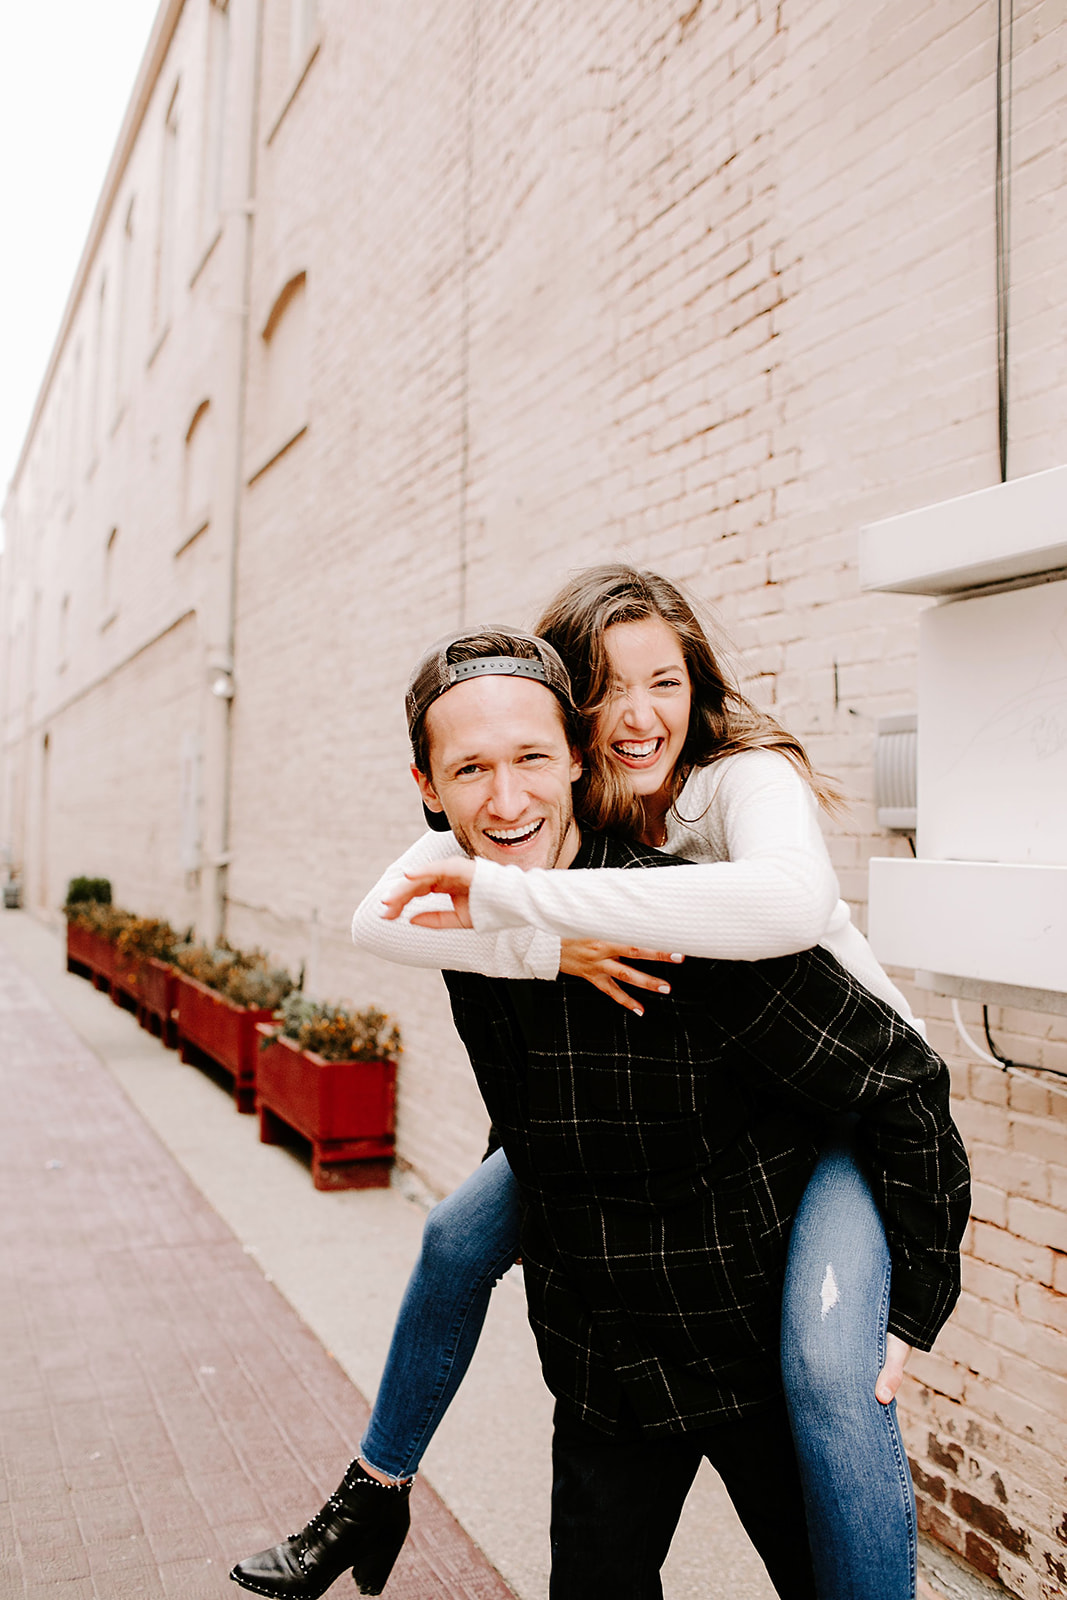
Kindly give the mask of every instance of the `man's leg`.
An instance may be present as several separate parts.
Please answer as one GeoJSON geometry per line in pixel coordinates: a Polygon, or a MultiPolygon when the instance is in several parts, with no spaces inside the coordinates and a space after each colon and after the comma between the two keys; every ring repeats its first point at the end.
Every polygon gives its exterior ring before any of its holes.
{"type": "Polygon", "coordinates": [[[817,1594],[808,1539],[801,1487],[785,1403],[780,1399],[771,1405],[696,1434],[704,1453],[720,1475],[748,1535],[760,1555],[781,1600],[816,1600],[817,1594]]]}
{"type": "Polygon", "coordinates": [[[684,1434],[651,1441],[636,1437],[612,1438],[568,1417],[557,1405],[553,1443],[552,1554],[550,1600],[661,1600],[660,1571],[700,1460],[700,1444],[684,1434]]]}

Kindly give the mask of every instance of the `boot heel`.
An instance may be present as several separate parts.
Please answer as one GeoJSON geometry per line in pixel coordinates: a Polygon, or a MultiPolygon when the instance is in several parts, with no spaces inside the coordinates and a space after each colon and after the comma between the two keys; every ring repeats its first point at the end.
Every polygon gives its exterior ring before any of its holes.
{"type": "Polygon", "coordinates": [[[352,1567],[352,1577],[361,1595],[377,1596],[382,1593],[401,1550],[410,1525],[410,1513],[406,1499],[398,1509],[402,1513],[388,1530],[381,1530],[372,1548],[368,1549],[352,1567]]]}

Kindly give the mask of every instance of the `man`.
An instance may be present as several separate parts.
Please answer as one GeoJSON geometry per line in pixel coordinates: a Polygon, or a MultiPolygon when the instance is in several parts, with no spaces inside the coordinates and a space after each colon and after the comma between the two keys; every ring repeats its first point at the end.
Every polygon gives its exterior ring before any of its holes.
{"type": "MultiPolygon", "coordinates": [[[[658,1573],[702,1454],[716,1465],[781,1597],[801,1600],[814,1594],[800,1492],[778,1376],[778,1314],[789,1224],[812,1167],[825,1113],[855,1110],[894,1256],[893,1303],[897,1326],[914,1344],[929,1345],[958,1295],[957,1248],[967,1211],[966,1160],[948,1113],[947,1071],[914,1032],[819,949],[767,962],[689,962],[670,971],[671,996],[648,995],[640,1021],[583,982],[565,977],[550,985],[446,973],[456,1024],[523,1196],[522,1254],[530,1314],[547,1383],[555,1395],[552,1600],[660,1594],[658,1573]]],[[[671,866],[677,862],[646,848],[578,832],[570,791],[581,770],[566,672],[552,649],[531,636],[497,631],[459,635],[430,651],[413,674],[406,703],[416,779],[430,812],[444,815],[468,856],[540,868],[671,866]]],[[[457,856],[411,886],[412,895],[445,889],[463,921],[472,865],[457,856]]]]}

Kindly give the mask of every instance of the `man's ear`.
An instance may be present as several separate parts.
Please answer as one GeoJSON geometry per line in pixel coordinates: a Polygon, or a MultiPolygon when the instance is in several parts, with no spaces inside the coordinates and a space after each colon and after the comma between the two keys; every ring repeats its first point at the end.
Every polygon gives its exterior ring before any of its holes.
{"type": "Polygon", "coordinates": [[[577,782],[584,769],[581,753],[577,747],[572,746],[570,750],[571,761],[570,776],[570,781],[572,785],[577,782]]]}
{"type": "Polygon", "coordinates": [[[429,777],[420,770],[416,765],[412,764],[409,769],[420,791],[424,804],[432,811],[439,813],[444,813],[444,807],[437,796],[429,777]]]}

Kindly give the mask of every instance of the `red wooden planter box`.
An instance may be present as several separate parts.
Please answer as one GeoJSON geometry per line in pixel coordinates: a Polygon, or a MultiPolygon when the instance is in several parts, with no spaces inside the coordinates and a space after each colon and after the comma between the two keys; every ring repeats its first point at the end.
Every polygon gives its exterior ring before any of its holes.
{"type": "Polygon", "coordinates": [[[261,1037],[257,1069],[257,1103],[262,1143],[284,1143],[284,1128],[292,1129],[312,1144],[312,1179],[317,1190],[387,1186],[394,1152],[396,1064],[379,1061],[328,1061],[283,1036],[273,1037],[271,1027],[261,1023],[256,1030],[261,1037]]]}
{"type": "Polygon", "coordinates": [[[177,1042],[175,1012],[177,1001],[177,973],[170,964],[149,956],[144,962],[139,975],[138,1000],[138,1019],[142,1027],[158,1036],[166,1047],[175,1049],[177,1042]]]}
{"type": "Polygon", "coordinates": [[[100,933],[73,922],[67,921],[67,967],[70,972],[83,967],[96,988],[105,990],[110,988],[116,955],[115,946],[100,933]]]}
{"type": "Polygon", "coordinates": [[[139,1013],[140,1003],[140,978],[144,960],[140,956],[123,952],[116,944],[113,948],[110,989],[113,1003],[139,1013]]]}
{"type": "Polygon", "coordinates": [[[109,992],[113,983],[118,955],[117,946],[102,934],[97,933],[93,935],[95,942],[95,954],[93,968],[93,981],[96,988],[109,992]]]}
{"type": "Polygon", "coordinates": [[[234,1078],[234,1100],[239,1111],[251,1113],[255,1110],[256,1062],[258,1041],[255,1026],[272,1018],[271,1009],[245,1009],[180,971],[176,971],[177,1031],[181,1060],[189,1061],[192,1047],[199,1050],[234,1078]]]}
{"type": "Polygon", "coordinates": [[[91,976],[94,969],[96,957],[96,934],[87,928],[69,919],[66,926],[67,952],[67,970],[71,972],[84,968],[87,974],[91,976]]]}

